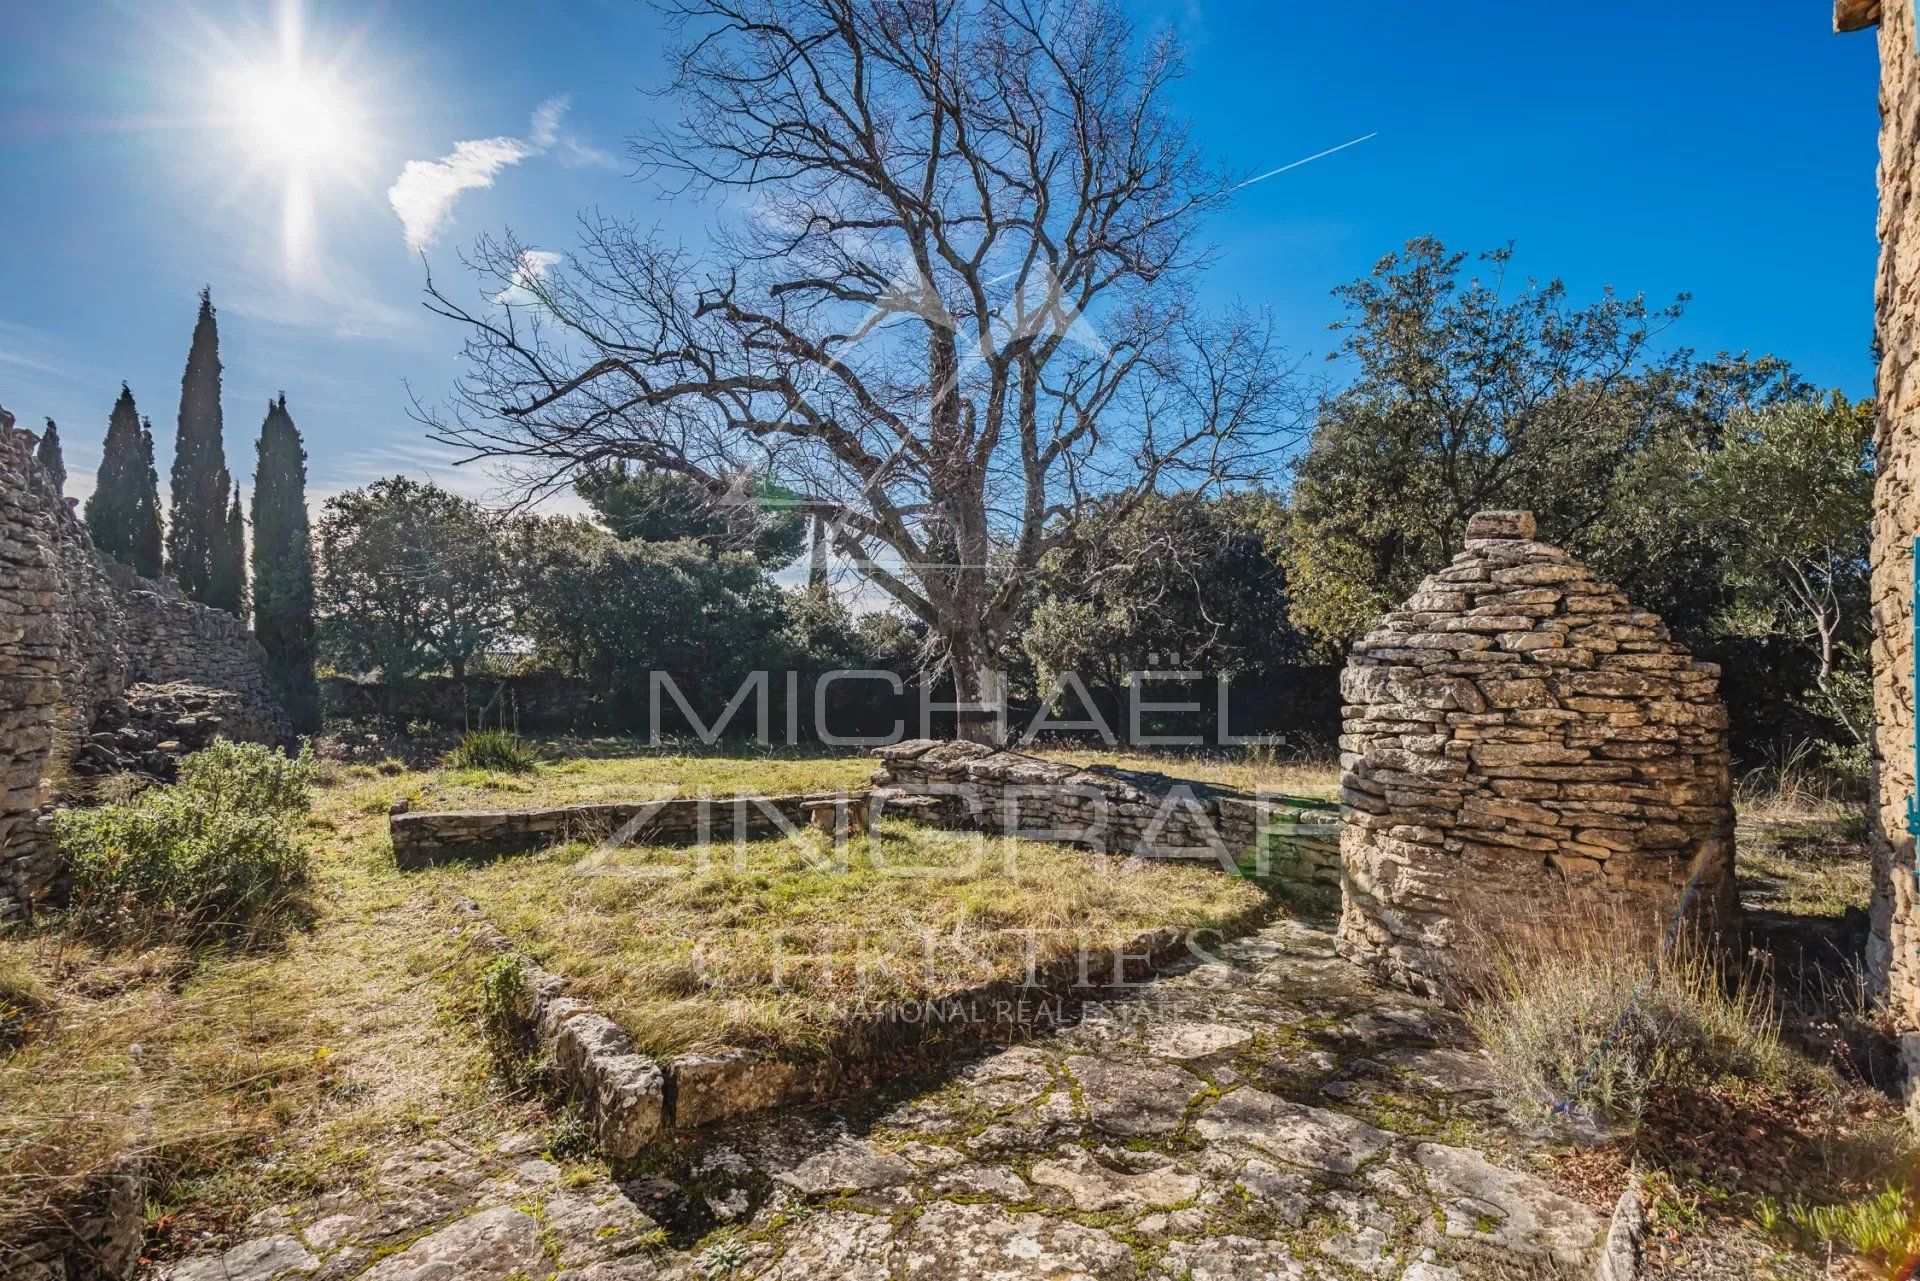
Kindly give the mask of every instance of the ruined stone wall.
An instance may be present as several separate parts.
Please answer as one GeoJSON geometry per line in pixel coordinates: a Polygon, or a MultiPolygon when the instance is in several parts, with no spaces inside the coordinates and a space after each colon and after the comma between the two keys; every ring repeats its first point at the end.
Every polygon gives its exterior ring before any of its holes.
{"type": "Polygon", "coordinates": [[[172,583],[139,578],[118,565],[107,566],[127,617],[127,670],[130,680],[154,684],[184,682],[226,692],[237,697],[225,713],[222,734],[233,739],[271,743],[284,741],[292,729],[265,675],[265,653],[247,625],[230,613],[187,599],[172,583]]]}
{"type": "Polygon", "coordinates": [[[1906,831],[1906,802],[1915,789],[1910,541],[1920,532],[1920,367],[1914,358],[1920,339],[1920,56],[1916,56],[1914,6],[1900,3],[1883,5],[1878,36],[1881,60],[1880,259],[1876,291],[1876,324],[1882,359],[1877,376],[1877,466],[1871,577],[1876,728],[1875,807],[1872,837],[1875,876],[1868,961],[1877,995],[1885,999],[1898,1032],[1909,1077],[1920,1072],[1920,896],[1916,895],[1914,839],[1906,831]]]}
{"type": "Polygon", "coordinates": [[[240,619],[183,599],[172,586],[144,580],[99,558],[83,523],[32,456],[35,437],[12,426],[12,417],[0,409],[0,925],[16,917],[53,882],[61,866],[49,832],[50,779],[63,777],[132,681],[188,681],[230,694],[220,731],[230,737],[276,742],[289,734],[286,719],[265,681],[262,651],[240,619]]]}
{"type": "Polygon", "coordinates": [[[900,796],[940,801],[949,822],[1026,839],[1063,842],[1127,857],[1212,861],[1227,869],[1246,867],[1279,881],[1331,889],[1339,883],[1339,852],[1329,829],[1331,815],[1298,798],[1253,795],[1199,781],[1108,767],[1081,768],[969,742],[919,739],[874,749],[882,764],[873,777],[882,811],[901,811],[900,796]]]}
{"type": "Polygon", "coordinates": [[[82,743],[97,703],[118,696],[124,683],[123,614],[96,561],[89,535],[32,456],[34,437],[11,426],[11,417],[0,411],[0,924],[11,919],[50,882],[58,867],[47,831],[45,809],[53,797],[46,781],[82,743]]]}
{"type": "Polygon", "coordinates": [[[1549,913],[1601,912],[1602,928],[1663,925],[1682,909],[1721,915],[1733,911],[1733,842],[1726,712],[1717,695],[1717,667],[1694,661],[1656,616],[1640,611],[1556,547],[1536,541],[1532,514],[1502,511],[1473,517],[1464,550],[1354,647],[1343,679],[1342,794],[1349,820],[1342,836],[1345,877],[1340,935],[1343,950],[1398,983],[1433,992],[1472,958],[1478,929],[1497,932],[1530,927],[1549,913]]]}

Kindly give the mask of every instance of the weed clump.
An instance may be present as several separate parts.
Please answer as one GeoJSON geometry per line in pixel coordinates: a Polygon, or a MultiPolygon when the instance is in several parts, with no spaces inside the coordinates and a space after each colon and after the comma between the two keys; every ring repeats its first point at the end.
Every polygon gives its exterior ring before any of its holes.
{"type": "Polygon", "coordinates": [[[1644,930],[1617,929],[1598,922],[1489,940],[1479,951],[1484,961],[1466,1005],[1468,1020],[1523,1109],[1614,1125],[1636,1123],[1662,1091],[1729,1078],[1781,1083],[1794,1065],[1782,1042],[1769,992],[1748,973],[1728,975],[1704,940],[1685,930],[1670,940],[1646,939],[1644,930]]]}
{"type": "Polygon", "coordinates": [[[466,733],[446,758],[446,764],[455,768],[467,768],[514,773],[531,772],[536,762],[534,752],[517,737],[502,730],[479,730],[466,733]]]}

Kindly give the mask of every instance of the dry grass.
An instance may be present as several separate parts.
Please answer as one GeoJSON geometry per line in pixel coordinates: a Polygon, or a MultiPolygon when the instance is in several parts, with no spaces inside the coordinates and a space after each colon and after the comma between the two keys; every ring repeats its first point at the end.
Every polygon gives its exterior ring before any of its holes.
{"type": "MultiPolygon", "coordinates": [[[[488,956],[470,944],[451,887],[462,873],[399,874],[386,841],[387,807],[404,796],[438,806],[541,804],[612,797],[824,790],[863,782],[874,764],[864,753],[657,751],[604,742],[584,745],[581,759],[542,762],[530,776],[408,767],[397,759],[364,764],[323,763],[303,837],[313,851],[311,919],[264,950],[162,948],[116,952],[52,928],[0,941],[0,1019],[12,1019],[12,1041],[0,1036],[0,1243],[15,1238],[124,1157],[145,1156],[155,1176],[150,1249],[160,1256],[219,1242],[262,1205],[364,1182],[385,1156],[436,1135],[484,1146],[504,1123],[524,1124],[527,1106],[500,1095],[472,1011],[472,991],[488,956]]],[[[863,865],[846,877],[777,874],[794,856],[768,847],[748,872],[678,881],[673,938],[650,950],[636,936],[592,931],[591,920],[626,929],[643,920],[630,896],[660,882],[571,876],[568,859],[529,858],[469,873],[476,886],[495,882],[525,917],[564,936],[595,936],[582,949],[604,959],[593,980],[614,987],[620,947],[643,954],[662,991],[688,984],[696,948],[715,954],[755,933],[754,912],[769,913],[763,928],[878,921],[887,908],[904,920],[987,925],[1007,910],[1028,921],[1161,924],[1183,908],[1198,917],[1229,917],[1260,897],[1250,886],[1202,869],[1152,868],[1135,878],[1064,869],[1073,852],[1035,846],[1024,878],[985,868],[928,899],[863,865]],[[545,903],[511,881],[536,873],[567,893],[545,903]],[[1205,889],[1193,897],[1168,892],[1176,883],[1205,889]]],[[[814,1034],[821,988],[747,1004],[734,1026],[779,1038],[814,1034]]],[[[724,970],[737,982],[768,971],[765,946],[724,970]]],[[[731,993],[689,986],[689,1010],[721,1007],[731,993]]],[[[656,1043],[673,1043],[674,1002],[647,1006],[663,1023],[656,1043]]]]}
{"type": "Polygon", "coordinates": [[[213,1238],[269,1199],[345,1184],[368,1171],[384,1150],[435,1131],[484,1128],[491,1118],[485,1051],[467,1026],[443,1015],[480,965],[453,928],[459,916],[394,871],[384,845],[384,815],[369,817],[364,783],[350,780],[320,789],[306,835],[315,848],[315,921],[268,950],[248,953],[227,949],[115,951],[55,930],[13,938],[0,951],[0,969],[28,976],[47,1003],[30,1034],[9,1057],[0,1050],[0,1242],[17,1238],[127,1156],[144,1157],[153,1176],[154,1245],[161,1251],[213,1238]]]}
{"type": "Polygon", "coordinates": [[[1252,792],[1280,793],[1317,798],[1332,798],[1338,794],[1339,771],[1336,759],[1315,756],[1301,757],[1277,755],[1269,749],[1250,747],[1238,750],[1183,750],[1149,751],[1121,749],[1041,748],[1033,752],[1048,759],[1082,767],[1100,765],[1140,771],[1152,771],[1252,792]]]}
{"type": "Polygon", "coordinates": [[[1731,1077],[1773,1083],[1785,1081],[1797,1065],[1782,1043],[1771,994],[1747,972],[1727,973],[1718,949],[1686,928],[1663,940],[1638,922],[1615,920],[1589,910],[1543,911],[1538,921],[1496,932],[1483,928],[1473,932],[1480,969],[1467,983],[1467,1018],[1521,1105],[1544,1117],[1556,1113],[1608,1124],[1634,1123],[1662,1091],[1731,1077]]]}
{"type": "Polygon", "coordinates": [[[1267,909],[1264,893],[1211,867],[1133,863],[1063,847],[888,823],[872,842],[858,838],[838,851],[817,831],[712,850],[641,845],[600,852],[579,846],[442,874],[480,903],[490,919],[624,1027],[643,1051],[660,1055],[739,1046],[803,1055],[831,1052],[839,1032],[865,1012],[1023,974],[1030,960],[1041,963],[1085,949],[1097,958],[1094,973],[1111,972],[1113,948],[1149,929],[1239,927],[1267,909]]]}
{"type": "Polygon", "coordinates": [[[615,800],[651,800],[683,795],[787,794],[862,786],[867,782],[877,762],[864,753],[803,749],[740,747],[693,751],[684,746],[654,749],[628,740],[596,740],[567,747],[585,753],[552,760],[554,747],[547,747],[531,771],[519,773],[455,768],[394,776],[407,778],[416,808],[440,810],[555,805],[615,800]]]}

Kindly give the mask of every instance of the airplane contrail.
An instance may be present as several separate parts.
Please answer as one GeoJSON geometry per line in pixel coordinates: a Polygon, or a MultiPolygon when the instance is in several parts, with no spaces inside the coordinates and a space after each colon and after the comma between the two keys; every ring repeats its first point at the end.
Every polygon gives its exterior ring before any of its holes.
{"type": "Polygon", "coordinates": [[[1237,184],[1233,189],[1238,190],[1366,141],[1378,135],[1378,130],[1279,167],[1237,184]]]}

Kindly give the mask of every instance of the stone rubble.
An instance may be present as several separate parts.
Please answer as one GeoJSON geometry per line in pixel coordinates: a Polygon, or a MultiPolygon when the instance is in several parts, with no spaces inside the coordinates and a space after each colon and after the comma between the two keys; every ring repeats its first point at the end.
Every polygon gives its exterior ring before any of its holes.
{"type": "Polygon", "coordinates": [[[1487,512],[1469,521],[1465,549],[1355,645],[1343,676],[1342,798],[1348,820],[1341,836],[1346,877],[1340,936],[1350,954],[1416,991],[1439,991],[1473,952],[1471,934],[1598,910],[1607,928],[1658,929],[1683,911],[1719,920],[1733,913],[1733,828],[1726,711],[1717,694],[1718,667],[1693,659],[1655,616],[1639,610],[1559,548],[1537,541],[1530,512],[1487,512]]]}

